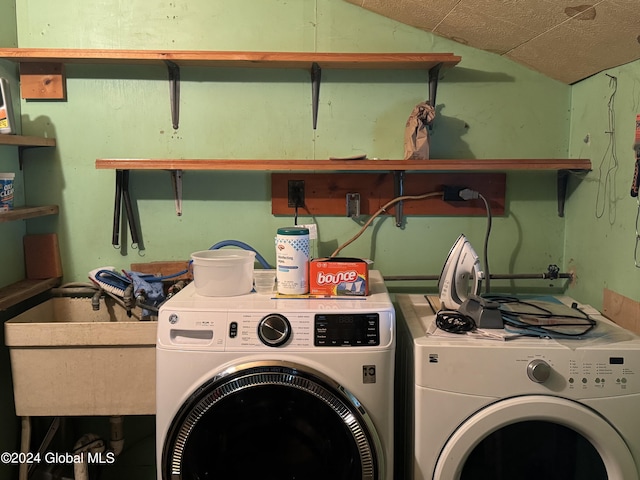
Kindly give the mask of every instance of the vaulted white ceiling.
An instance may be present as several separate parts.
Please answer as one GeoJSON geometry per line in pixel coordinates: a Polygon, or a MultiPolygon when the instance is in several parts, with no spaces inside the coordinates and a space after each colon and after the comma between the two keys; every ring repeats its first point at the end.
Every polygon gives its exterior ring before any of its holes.
{"type": "Polygon", "coordinates": [[[402,0],[345,0],[351,3],[390,18],[463,44],[504,56],[562,82],[572,84],[596,73],[640,58],[640,0],[402,0]]]}

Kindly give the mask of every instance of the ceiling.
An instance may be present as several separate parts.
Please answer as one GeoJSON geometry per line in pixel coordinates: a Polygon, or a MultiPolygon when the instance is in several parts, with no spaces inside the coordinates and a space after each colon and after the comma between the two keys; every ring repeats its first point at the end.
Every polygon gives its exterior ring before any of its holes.
{"type": "Polygon", "coordinates": [[[345,0],[351,3],[390,18],[466,45],[501,55],[562,82],[572,84],[601,71],[633,61],[640,58],[640,11],[639,0],[388,0],[345,0]]]}

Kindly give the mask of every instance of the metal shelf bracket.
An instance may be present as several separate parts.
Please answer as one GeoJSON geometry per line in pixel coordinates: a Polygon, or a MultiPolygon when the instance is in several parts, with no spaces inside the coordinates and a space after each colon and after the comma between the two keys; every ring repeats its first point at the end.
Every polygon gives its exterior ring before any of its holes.
{"type": "Polygon", "coordinates": [[[170,171],[174,195],[176,213],[177,217],[182,215],[182,181],[183,171],[179,169],[170,171]]]}
{"type": "MultiPolygon", "coordinates": [[[[428,74],[428,83],[429,97],[428,102],[435,110],[436,106],[436,97],[440,71],[442,67],[443,63],[439,63],[429,69],[428,74]]],[[[430,130],[432,127],[432,122],[429,125],[430,130]]]]}
{"type": "MultiPolygon", "coordinates": [[[[393,171],[394,179],[394,197],[396,198],[404,195],[404,183],[405,171],[393,171]]],[[[395,206],[395,226],[399,228],[403,227],[404,214],[403,213],[403,201],[398,201],[395,206]]]]}
{"type": "Polygon", "coordinates": [[[311,73],[312,91],[312,106],[313,124],[313,128],[315,131],[317,124],[318,108],[321,79],[321,75],[322,71],[320,65],[313,61],[310,73],[311,73]]]}
{"type": "Polygon", "coordinates": [[[565,203],[567,194],[567,190],[569,178],[570,170],[558,170],[557,175],[557,201],[558,217],[564,217],[565,203]]]}
{"type": "Polygon", "coordinates": [[[171,117],[173,129],[176,130],[179,128],[179,114],[180,92],[180,67],[176,64],[168,60],[165,60],[165,64],[167,65],[169,80],[170,91],[171,117]]]}

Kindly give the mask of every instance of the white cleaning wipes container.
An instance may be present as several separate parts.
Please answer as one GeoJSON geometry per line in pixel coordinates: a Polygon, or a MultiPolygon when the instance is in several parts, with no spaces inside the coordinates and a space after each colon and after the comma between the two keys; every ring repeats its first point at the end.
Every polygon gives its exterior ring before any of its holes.
{"type": "Polygon", "coordinates": [[[277,289],[279,294],[306,294],[309,290],[308,272],[309,266],[309,228],[293,226],[295,227],[288,227],[278,228],[275,240],[276,259],[277,265],[276,273],[277,277],[277,289]]]}
{"type": "Polygon", "coordinates": [[[236,296],[250,293],[253,287],[253,277],[255,252],[246,250],[230,249],[226,250],[206,250],[190,254],[193,261],[193,275],[196,293],[203,296],[236,296]]]}
{"type": "Polygon", "coordinates": [[[14,183],[15,173],[0,173],[0,211],[8,211],[13,209],[14,189],[14,183]]]}

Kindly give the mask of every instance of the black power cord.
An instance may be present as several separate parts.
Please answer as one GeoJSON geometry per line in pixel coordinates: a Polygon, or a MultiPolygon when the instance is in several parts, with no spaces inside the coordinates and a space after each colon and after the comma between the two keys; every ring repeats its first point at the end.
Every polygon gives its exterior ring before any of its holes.
{"type": "MultiPolygon", "coordinates": [[[[575,338],[581,337],[595,328],[597,324],[596,320],[592,319],[589,315],[579,308],[575,301],[571,306],[571,313],[555,312],[551,309],[554,304],[541,302],[536,303],[515,297],[495,295],[490,295],[486,297],[501,305],[502,316],[505,325],[505,329],[514,328],[521,332],[536,336],[575,338]],[[509,306],[504,309],[502,306],[509,306]]],[[[563,304],[557,305],[561,307],[567,307],[563,304]]]]}
{"type": "Polygon", "coordinates": [[[436,315],[436,326],[442,330],[449,333],[462,334],[475,330],[477,327],[475,321],[470,317],[454,310],[440,310],[436,315]]]}

